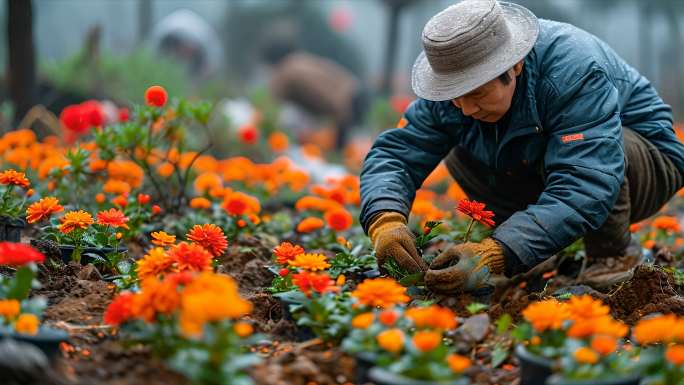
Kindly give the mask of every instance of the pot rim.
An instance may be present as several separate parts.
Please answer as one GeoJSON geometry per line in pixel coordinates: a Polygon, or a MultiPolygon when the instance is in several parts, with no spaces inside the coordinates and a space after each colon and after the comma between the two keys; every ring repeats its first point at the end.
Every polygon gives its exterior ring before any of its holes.
{"type": "Polygon", "coordinates": [[[554,361],[548,358],[536,355],[531,352],[522,344],[518,344],[515,349],[515,354],[519,359],[521,358],[541,366],[548,366],[550,369],[553,365],[554,361]]]}
{"type": "Polygon", "coordinates": [[[369,370],[368,375],[369,380],[374,381],[382,381],[385,383],[396,385],[466,385],[470,383],[469,377],[465,376],[458,379],[450,380],[419,380],[413,379],[396,374],[382,367],[374,366],[369,370]]]}

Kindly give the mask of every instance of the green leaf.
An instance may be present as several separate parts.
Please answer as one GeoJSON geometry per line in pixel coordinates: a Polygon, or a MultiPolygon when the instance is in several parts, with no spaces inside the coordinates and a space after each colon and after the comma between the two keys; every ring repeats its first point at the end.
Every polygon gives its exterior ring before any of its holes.
{"type": "Polygon", "coordinates": [[[116,265],[116,267],[120,274],[129,274],[131,271],[132,267],[132,263],[128,260],[122,260],[124,261],[119,261],[116,265]]]}
{"type": "Polygon", "coordinates": [[[414,273],[406,276],[402,278],[399,282],[401,285],[406,287],[411,286],[417,286],[418,284],[423,282],[424,274],[423,272],[417,272],[419,273],[414,273]]]}
{"type": "Polygon", "coordinates": [[[470,314],[476,314],[487,309],[488,305],[482,303],[474,302],[467,305],[466,308],[470,314]]]}
{"type": "Polygon", "coordinates": [[[497,334],[502,334],[506,332],[510,327],[512,323],[512,317],[508,314],[506,313],[501,316],[496,322],[496,328],[497,334]]]}
{"type": "Polygon", "coordinates": [[[7,296],[10,299],[22,300],[28,297],[28,294],[32,286],[32,282],[34,277],[34,272],[27,266],[19,268],[16,272],[9,290],[7,296]]]}
{"type": "Polygon", "coordinates": [[[508,349],[507,349],[500,344],[496,344],[491,354],[491,362],[492,368],[495,368],[502,364],[506,359],[508,357],[509,353],[508,349]]]}

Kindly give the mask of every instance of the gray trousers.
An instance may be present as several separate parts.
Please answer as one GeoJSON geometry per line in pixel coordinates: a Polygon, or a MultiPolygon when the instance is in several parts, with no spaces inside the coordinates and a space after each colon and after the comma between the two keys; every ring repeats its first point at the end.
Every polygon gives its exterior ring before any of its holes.
{"type": "MultiPolygon", "coordinates": [[[[670,159],[639,134],[628,128],[624,128],[625,164],[625,177],[617,200],[607,219],[599,229],[584,235],[587,256],[591,258],[611,257],[623,255],[630,241],[629,225],[650,217],[664,206],[684,184],[684,178],[670,159]]],[[[486,203],[488,209],[494,211],[498,223],[502,223],[514,213],[523,210],[530,204],[534,204],[544,189],[544,184],[541,176],[524,169],[515,170],[509,173],[503,173],[488,167],[461,148],[457,147],[452,150],[445,160],[446,165],[451,174],[469,198],[486,203]]]]}

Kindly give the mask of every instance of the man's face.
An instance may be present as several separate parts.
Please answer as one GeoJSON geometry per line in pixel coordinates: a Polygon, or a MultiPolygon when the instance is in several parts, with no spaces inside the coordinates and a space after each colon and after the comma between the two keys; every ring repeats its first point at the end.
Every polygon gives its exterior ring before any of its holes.
{"type": "Polygon", "coordinates": [[[498,77],[463,96],[452,100],[453,104],[462,111],[465,116],[468,116],[480,121],[491,123],[497,122],[504,116],[511,106],[512,100],[516,85],[516,77],[522,69],[522,61],[508,71],[512,81],[505,85],[498,77]]]}

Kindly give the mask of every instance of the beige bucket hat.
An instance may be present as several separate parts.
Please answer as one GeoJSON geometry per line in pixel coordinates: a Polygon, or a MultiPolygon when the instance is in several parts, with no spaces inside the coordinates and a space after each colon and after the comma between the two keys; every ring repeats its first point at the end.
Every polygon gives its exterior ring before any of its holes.
{"type": "Polygon", "coordinates": [[[427,100],[438,101],[450,100],[462,96],[504,73],[527,55],[536,42],[539,31],[538,19],[532,12],[520,5],[492,0],[465,0],[449,7],[431,18],[425,26],[422,33],[422,42],[424,50],[417,58],[412,70],[412,87],[416,95],[427,100]]]}

